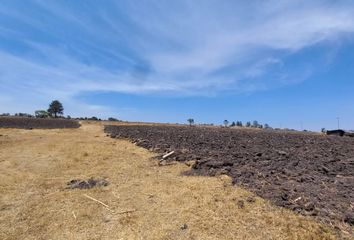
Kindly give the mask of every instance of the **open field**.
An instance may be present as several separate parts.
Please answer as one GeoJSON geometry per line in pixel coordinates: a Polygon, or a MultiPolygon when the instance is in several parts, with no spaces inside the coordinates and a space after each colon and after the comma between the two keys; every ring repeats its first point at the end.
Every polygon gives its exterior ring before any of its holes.
{"type": "Polygon", "coordinates": [[[152,153],[125,140],[107,138],[103,132],[103,126],[98,123],[84,123],[79,129],[42,130],[0,129],[0,239],[221,239],[323,239],[350,238],[349,234],[344,234],[318,222],[313,218],[299,215],[284,208],[277,207],[238,186],[233,186],[230,178],[222,174],[216,177],[198,176],[185,176],[181,174],[192,169],[184,163],[171,162],[171,165],[159,166],[152,153]],[[108,181],[110,185],[81,190],[67,188],[67,182],[76,179],[88,179],[92,177],[108,181]]]}
{"type": "Polygon", "coordinates": [[[326,136],[318,134],[272,131],[259,131],[239,129],[159,126],[106,126],[106,132],[111,133],[111,137],[124,138],[129,138],[138,145],[148,149],[152,149],[162,154],[174,151],[170,159],[180,161],[197,160],[188,174],[214,176],[220,174],[226,174],[233,178],[233,183],[249,190],[279,206],[288,208],[305,215],[315,216],[328,223],[338,225],[347,224],[349,229],[354,223],[354,139],[347,137],[326,136]]]}
{"type": "Polygon", "coordinates": [[[76,128],[80,127],[80,126],[79,122],[75,120],[61,119],[46,119],[38,118],[18,117],[0,117],[0,128],[10,128],[31,129],[50,129],[71,128],[76,128]]]}

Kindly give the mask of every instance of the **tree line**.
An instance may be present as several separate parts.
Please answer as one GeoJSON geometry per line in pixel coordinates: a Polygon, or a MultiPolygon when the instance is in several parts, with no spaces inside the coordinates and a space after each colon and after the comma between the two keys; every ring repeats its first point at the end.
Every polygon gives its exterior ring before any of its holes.
{"type": "MultiPolygon", "coordinates": [[[[227,127],[246,127],[266,129],[271,129],[272,127],[268,124],[261,124],[257,121],[255,119],[252,123],[249,121],[244,124],[243,125],[242,121],[233,121],[230,125],[228,120],[224,120],[223,123],[224,126],[227,127]]],[[[189,124],[191,126],[195,123],[194,119],[190,118],[186,120],[189,124]]],[[[214,124],[210,124],[208,125],[212,125],[214,124]]]]}
{"type": "MultiPolygon", "coordinates": [[[[64,113],[64,108],[62,103],[58,100],[53,100],[49,105],[47,110],[36,110],[34,115],[27,113],[16,113],[12,116],[20,117],[34,118],[62,118],[71,119],[71,116],[67,115],[65,118],[64,113]]],[[[92,117],[82,117],[76,118],[74,119],[81,120],[86,120],[99,121],[103,120],[94,116],[92,117]]],[[[106,120],[111,121],[121,121],[116,118],[110,117],[106,120]]],[[[11,116],[11,114],[9,113],[2,113],[0,116],[11,116]]]]}

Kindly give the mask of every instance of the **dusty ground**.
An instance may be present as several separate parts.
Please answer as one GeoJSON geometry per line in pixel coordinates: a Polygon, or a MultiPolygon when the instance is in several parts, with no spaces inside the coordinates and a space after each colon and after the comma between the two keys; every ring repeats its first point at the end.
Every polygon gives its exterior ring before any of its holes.
{"type": "Polygon", "coordinates": [[[233,187],[229,178],[225,176],[217,177],[195,177],[181,176],[181,172],[190,168],[182,163],[165,166],[158,166],[157,161],[151,159],[153,154],[126,141],[105,137],[101,126],[94,124],[85,124],[80,129],[47,130],[28,130],[0,129],[0,239],[334,239],[339,237],[328,227],[317,223],[311,218],[297,215],[290,211],[272,206],[271,204],[238,187],[233,187]],[[87,179],[91,177],[104,178],[110,182],[109,186],[82,190],[65,188],[67,182],[73,179],[87,179]],[[107,204],[108,208],[87,197],[88,196],[107,204]]]}
{"type": "Polygon", "coordinates": [[[130,139],[139,146],[156,151],[162,155],[173,151],[174,153],[168,160],[188,161],[194,159],[196,162],[189,173],[193,175],[214,176],[221,173],[232,177],[233,183],[255,193],[259,196],[269,200],[277,206],[285,207],[300,213],[316,217],[325,222],[353,232],[354,228],[354,138],[347,137],[327,136],[319,134],[265,130],[252,130],[242,129],[164,126],[144,126],[140,125],[130,126],[106,126],[105,131],[113,137],[130,139]]]}

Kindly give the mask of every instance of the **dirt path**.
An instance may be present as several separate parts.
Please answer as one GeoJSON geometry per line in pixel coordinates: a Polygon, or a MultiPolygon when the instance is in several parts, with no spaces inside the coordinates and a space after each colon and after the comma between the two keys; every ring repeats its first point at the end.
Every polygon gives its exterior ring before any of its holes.
{"type": "Polygon", "coordinates": [[[296,215],[289,211],[278,208],[240,188],[233,187],[229,178],[225,176],[216,178],[180,176],[181,172],[190,169],[184,163],[159,167],[151,152],[125,141],[112,139],[105,136],[100,125],[84,124],[81,128],[72,130],[26,130],[0,129],[0,239],[336,239],[328,228],[314,222],[312,219],[296,215]],[[91,177],[104,178],[110,182],[109,186],[84,190],[72,189],[65,189],[67,182],[73,179],[87,179],[91,177]],[[85,194],[108,205],[109,210],[101,204],[88,198],[85,194]]]}

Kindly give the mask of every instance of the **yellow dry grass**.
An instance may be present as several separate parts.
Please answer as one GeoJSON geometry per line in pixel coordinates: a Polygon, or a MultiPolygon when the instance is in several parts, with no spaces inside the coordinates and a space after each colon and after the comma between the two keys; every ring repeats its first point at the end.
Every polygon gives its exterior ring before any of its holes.
{"type": "Polygon", "coordinates": [[[260,198],[253,203],[244,201],[253,194],[238,187],[232,186],[228,177],[182,177],[181,172],[190,168],[182,163],[165,166],[158,166],[157,161],[151,159],[153,154],[126,141],[112,139],[105,136],[99,124],[85,123],[80,129],[68,130],[30,130],[0,129],[0,204],[0,239],[218,239],[336,239],[336,235],[328,228],[307,217],[299,216],[289,211],[275,207],[260,198]],[[65,189],[67,182],[73,179],[87,179],[91,177],[105,178],[110,182],[110,186],[85,190],[73,190],[65,189]],[[244,208],[239,208],[237,202],[241,200],[245,202],[244,208]],[[98,202],[88,197],[96,199],[107,205],[109,209],[98,202]]]}

